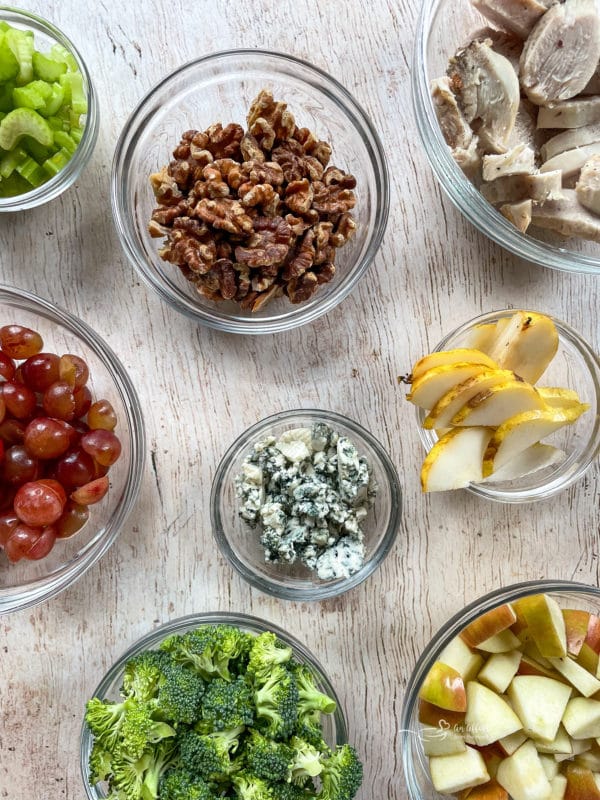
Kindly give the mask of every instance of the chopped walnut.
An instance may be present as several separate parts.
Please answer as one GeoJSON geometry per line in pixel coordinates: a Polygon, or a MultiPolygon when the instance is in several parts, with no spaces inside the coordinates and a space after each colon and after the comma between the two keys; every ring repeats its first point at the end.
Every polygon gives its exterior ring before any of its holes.
{"type": "Polygon", "coordinates": [[[202,296],[212,300],[233,300],[243,309],[255,312],[274,298],[285,294],[292,303],[303,302],[335,275],[335,251],[349,240],[357,227],[351,212],[355,204],[355,178],[329,163],[332,148],[306,128],[299,128],[285,102],[274,101],[272,94],[263,89],[252,103],[247,118],[247,130],[236,124],[214,124],[205,131],[187,130],[173,152],[173,161],[149,178],[158,203],[148,227],[151,237],[166,237],[158,255],[177,266],[202,296]]]}

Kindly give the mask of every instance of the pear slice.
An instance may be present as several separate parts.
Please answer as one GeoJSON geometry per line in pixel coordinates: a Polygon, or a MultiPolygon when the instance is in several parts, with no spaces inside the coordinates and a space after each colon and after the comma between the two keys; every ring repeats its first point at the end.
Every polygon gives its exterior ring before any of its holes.
{"type": "Polygon", "coordinates": [[[411,392],[407,395],[407,399],[414,404],[425,409],[431,409],[441,397],[458,384],[485,370],[488,366],[482,363],[466,362],[456,362],[451,364],[436,366],[419,375],[417,379],[413,378],[411,392]]]}
{"type": "Polygon", "coordinates": [[[491,482],[510,481],[518,479],[551,466],[559,464],[567,457],[565,452],[551,445],[536,443],[519,453],[510,461],[482,481],[484,483],[491,482]]]}
{"type": "Polygon", "coordinates": [[[512,380],[497,384],[474,396],[452,419],[451,424],[455,426],[474,426],[497,427],[516,414],[537,410],[541,411],[547,408],[544,402],[535,389],[529,384],[519,380],[512,380]]]}
{"type": "Polygon", "coordinates": [[[509,318],[503,318],[495,323],[485,323],[477,325],[468,333],[466,343],[467,347],[476,349],[488,354],[492,346],[495,339],[499,333],[499,327],[509,322],[509,318]]]}
{"type": "Polygon", "coordinates": [[[426,457],[421,470],[421,484],[423,492],[443,491],[467,487],[472,482],[481,481],[483,456],[493,433],[491,428],[465,428],[452,429],[436,442],[426,457]]]}
{"type": "Polygon", "coordinates": [[[455,386],[439,399],[423,422],[423,428],[428,429],[438,429],[450,426],[452,418],[473,398],[480,393],[488,390],[497,384],[517,379],[514,373],[508,370],[490,369],[484,369],[483,371],[455,386]]]}
{"type": "Polygon", "coordinates": [[[536,387],[540,395],[548,407],[568,408],[578,406],[581,402],[578,393],[574,390],[557,387],[536,387]]]}
{"type": "Polygon", "coordinates": [[[489,356],[503,369],[510,369],[524,380],[533,384],[539,379],[557,352],[558,346],[558,334],[552,318],[534,312],[518,311],[510,318],[510,322],[499,334],[489,352],[489,356]]]}
{"type": "Polygon", "coordinates": [[[476,363],[483,364],[491,368],[495,368],[498,366],[489,357],[479,349],[469,347],[467,348],[456,348],[446,351],[435,352],[423,357],[414,364],[412,371],[412,378],[415,380],[427,371],[435,367],[444,366],[461,362],[464,363],[476,363]]]}
{"type": "Polygon", "coordinates": [[[517,456],[521,452],[562,427],[573,423],[589,408],[589,404],[581,404],[572,408],[562,409],[533,410],[518,414],[508,419],[497,428],[490,440],[484,455],[483,466],[483,476],[487,477],[517,456]]]}

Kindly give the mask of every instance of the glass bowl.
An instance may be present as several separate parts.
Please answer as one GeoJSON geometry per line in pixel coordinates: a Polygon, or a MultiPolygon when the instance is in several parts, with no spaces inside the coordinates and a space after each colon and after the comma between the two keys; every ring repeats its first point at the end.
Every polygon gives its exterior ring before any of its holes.
{"type": "Polygon", "coordinates": [[[97,141],[99,120],[98,101],[88,69],[82,57],[76,47],[61,31],[48,21],[30,12],[7,6],[0,5],[0,20],[8,23],[13,27],[27,29],[34,32],[36,50],[47,51],[53,44],[59,44],[71,53],[76,60],[83,77],[83,81],[87,94],[88,108],[82,137],[74,153],[65,166],[53,177],[42,185],[22,194],[7,198],[0,197],[0,212],[13,212],[37,207],[57,197],[74,183],[89,160],[97,141]]]}
{"type": "Polygon", "coordinates": [[[288,55],[258,50],[232,50],[212,54],[184,65],[168,76],[142,99],[124,127],[116,147],[112,173],[112,207],[117,230],[125,253],[144,281],[165,301],[194,320],[212,328],[239,333],[270,333],[290,329],[309,322],[330,310],[351,292],[374,258],[383,237],[389,210],[389,187],[386,163],[380,139],[364,112],[344,87],[320,69],[288,55]],[[160,240],[150,238],[147,228],[155,202],[148,177],[168,162],[184,131],[191,129],[204,130],[216,122],[244,124],[250,104],[263,87],[271,90],[275,99],[285,101],[299,125],[309,127],[319,138],[329,142],[333,149],[331,162],[355,176],[357,203],[353,211],[357,226],[356,235],[336,254],[336,273],[332,281],[324,285],[306,302],[294,305],[285,297],[278,298],[256,312],[243,311],[232,301],[215,302],[200,296],[175,266],[162,260],[158,254],[160,240]]]}
{"type": "Polygon", "coordinates": [[[423,0],[416,30],[412,69],[412,98],[417,127],[426,155],[437,179],[452,202],[479,231],[514,254],[542,266],[570,272],[600,273],[600,244],[577,239],[566,241],[551,232],[531,227],[531,233],[521,233],[490,204],[483,197],[454,161],[440,129],[430,94],[430,84],[433,79],[445,75],[449,58],[477,31],[491,24],[474,8],[469,0],[423,0]]]}
{"type": "MultiPolygon", "coordinates": [[[[558,332],[559,342],[557,354],[536,384],[540,386],[551,386],[575,389],[583,402],[589,403],[590,407],[574,424],[565,426],[547,440],[566,452],[566,458],[559,464],[531,474],[516,481],[492,482],[491,478],[484,483],[470,484],[467,491],[492,500],[511,503],[522,503],[546,499],[565,489],[581,478],[600,452],[600,358],[580,335],[565,323],[551,316],[558,332]]],[[[476,326],[497,321],[513,315],[516,309],[507,309],[484,314],[464,324],[449,334],[435,347],[434,352],[466,346],[470,335],[476,326]]],[[[418,408],[417,416],[420,438],[428,452],[437,440],[435,432],[421,427],[428,411],[418,408]]]]}
{"type": "Polygon", "coordinates": [[[446,645],[467,625],[480,615],[496,607],[528,595],[547,593],[557,601],[562,608],[583,609],[600,615],[600,588],[570,581],[542,580],[519,583],[496,590],[468,605],[446,622],[425,648],[408,681],[402,712],[400,726],[402,761],[410,800],[441,800],[449,795],[438,794],[434,789],[430,779],[427,761],[419,733],[420,725],[418,718],[418,695],[422,682],[446,645]]]}
{"type": "MultiPolygon", "coordinates": [[[[234,625],[245,631],[258,635],[269,630],[292,648],[294,657],[309,667],[314,677],[317,688],[335,700],[337,708],[333,714],[324,714],[322,718],[324,739],[331,748],[348,742],[346,721],[341,705],[333,687],[322,666],[310,651],[296,639],[278,626],[255,617],[244,614],[227,612],[193,614],[173,620],[153,630],[138,640],[114,663],[95,690],[92,696],[114,701],[118,700],[126,662],[140,652],[149,649],[156,649],[163,640],[169,636],[177,634],[183,634],[205,624],[225,624],[234,625]]],[[[102,784],[90,785],[88,777],[88,765],[93,742],[93,736],[84,721],[82,726],[80,744],[80,762],[83,781],[88,800],[98,800],[107,797],[102,784]]]]}
{"type": "Polygon", "coordinates": [[[54,596],[79,578],[104,554],[114,541],[132,508],[140,488],[145,452],[144,427],[141,409],[134,387],[117,357],[101,338],[85,323],[49,302],[19,289],[0,285],[0,318],[3,324],[20,324],[38,331],[43,337],[45,351],[80,355],[88,363],[90,370],[89,386],[95,399],[107,398],[113,406],[118,418],[117,432],[122,444],[122,455],[109,471],[110,489],[102,501],[90,507],[90,518],[81,531],[71,538],[58,540],[49,555],[38,561],[21,561],[11,564],[0,550],[0,614],[32,606],[54,596]]]}
{"type": "Polygon", "coordinates": [[[229,448],[218,467],[213,482],[211,494],[211,519],[213,534],[221,551],[235,569],[254,587],[282,599],[316,601],[337,596],[360,584],[378,568],[393,545],[401,519],[401,490],[396,470],[381,444],[365,429],[357,423],[341,415],[330,411],[307,409],[298,409],[275,414],[260,421],[244,432],[229,448]],[[258,528],[252,528],[238,516],[239,501],[234,484],[234,477],[240,473],[242,462],[253,446],[267,435],[278,436],[286,430],[305,426],[309,427],[316,422],[325,422],[334,430],[350,438],[357,447],[359,454],[366,456],[378,488],[374,503],[363,523],[365,551],[365,561],[361,569],[349,577],[324,581],[298,561],[293,564],[275,564],[266,562],[258,528]]]}

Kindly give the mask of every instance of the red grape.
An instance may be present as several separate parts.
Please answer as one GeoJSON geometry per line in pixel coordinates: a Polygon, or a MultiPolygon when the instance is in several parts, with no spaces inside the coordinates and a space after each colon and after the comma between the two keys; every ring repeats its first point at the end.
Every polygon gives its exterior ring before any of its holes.
{"type": "Polygon", "coordinates": [[[87,364],[83,359],[76,355],[66,354],[60,357],[59,369],[60,379],[68,383],[75,388],[80,388],[86,384],[89,377],[89,370],[87,364]]]}
{"type": "Polygon", "coordinates": [[[26,483],[19,488],[14,498],[14,510],[20,520],[27,525],[36,526],[46,526],[56,522],[62,514],[65,504],[66,496],[60,484],[60,492],[55,488],[56,481],[35,481],[26,483]]]}
{"type": "Polygon", "coordinates": [[[10,380],[14,377],[15,371],[15,365],[12,359],[7,355],[0,350],[0,378],[6,380],[10,380]]]}
{"type": "Polygon", "coordinates": [[[87,414],[92,402],[92,396],[90,390],[86,385],[78,389],[76,388],[74,392],[75,407],[74,412],[76,417],[82,417],[87,414]]]}
{"type": "Polygon", "coordinates": [[[0,347],[5,354],[14,359],[25,359],[40,352],[43,346],[43,340],[39,333],[28,328],[17,325],[8,325],[0,328],[0,347]]]}
{"type": "Polygon", "coordinates": [[[72,387],[67,383],[63,381],[56,381],[45,390],[43,395],[42,402],[44,410],[48,416],[67,421],[71,421],[76,415],[76,403],[72,387]]]}
{"type": "Polygon", "coordinates": [[[89,510],[86,506],[80,505],[70,500],[65,507],[62,515],[55,525],[57,534],[57,538],[68,538],[78,532],[86,523],[89,518],[89,510]]]}
{"type": "Polygon", "coordinates": [[[108,490],[109,486],[109,482],[108,477],[104,476],[80,487],[73,492],[70,497],[76,503],[84,505],[90,505],[98,502],[104,497],[108,490]]]}
{"type": "Polygon", "coordinates": [[[0,424],[0,437],[8,446],[23,442],[25,429],[25,424],[18,420],[9,418],[3,420],[0,424]]]}
{"type": "Polygon", "coordinates": [[[0,514],[0,547],[4,547],[8,539],[19,521],[17,515],[12,511],[0,514]]]}
{"type": "Polygon", "coordinates": [[[82,450],[76,449],[69,452],[62,458],[58,462],[56,466],[56,477],[67,489],[80,487],[89,482],[95,478],[95,466],[93,458],[82,450]]]}
{"type": "Polygon", "coordinates": [[[33,414],[37,401],[35,393],[27,387],[14,381],[7,381],[1,384],[2,395],[7,411],[14,417],[18,419],[27,419],[33,414]]]}
{"type": "Polygon", "coordinates": [[[53,459],[61,456],[67,451],[71,444],[71,434],[69,426],[63,421],[53,419],[49,417],[39,417],[32,420],[25,429],[24,444],[26,449],[33,457],[41,459],[53,459]]]}
{"type": "Polygon", "coordinates": [[[43,392],[60,378],[59,373],[59,365],[60,359],[56,354],[48,353],[40,353],[29,358],[20,366],[23,382],[32,390],[38,392],[43,392]]]}
{"type": "Polygon", "coordinates": [[[117,421],[117,417],[113,407],[108,400],[102,399],[92,404],[88,412],[88,425],[92,430],[101,429],[112,431],[116,427],[117,421]]]}
{"type": "Polygon", "coordinates": [[[53,526],[46,526],[39,537],[30,548],[25,555],[25,558],[32,560],[38,560],[45,557],[52,549],[57,538],[56,528],[53,526]]]}
{"type": "Polygon", "coordinates": [[[2,467],[2,479],[12,486],[18,486],[29,481],[32,481],[38,478],[40,473],[40,466],[38,460],[30,455],[23,445],[13,445],[6,450],[5,457],[2,467]]]}
{"type": "Polygon", "coordinates": [[[27,554],[40,537],[42,532],[40,528],[19,523],[15,527],[6,542],[4,548],[9,561],[16,562],[27,556],[27,554]]]}
{"type": "Polygon", "coordinates": [[[91,455],[97,463],[103,466],[110,466],[118,460],[121,452],[121,445],[120,441],[116,435],[110,431],[100,429],[91,431],[82,436],[80,442],[81,448],[91,455]]]}

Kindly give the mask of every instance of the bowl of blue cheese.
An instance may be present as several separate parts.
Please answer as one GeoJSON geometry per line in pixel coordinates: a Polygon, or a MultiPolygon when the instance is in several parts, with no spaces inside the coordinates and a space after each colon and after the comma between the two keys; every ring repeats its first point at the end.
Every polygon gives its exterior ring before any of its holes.
{"type": "Polygon", "coordinates": [[[396,470],[382,445],[360,424],[335,412],[313,409],[301,409],[278,413],[262,420],[247,430],[231,445],[217,469],[211,493],[211,517],[213,533],[221,551],[237,571],[253,586],[280,598],[298,600],[320,600],[336,596],[360,584],[379,566],[393,544],[401,518],[401,490],[396,470]]]}

